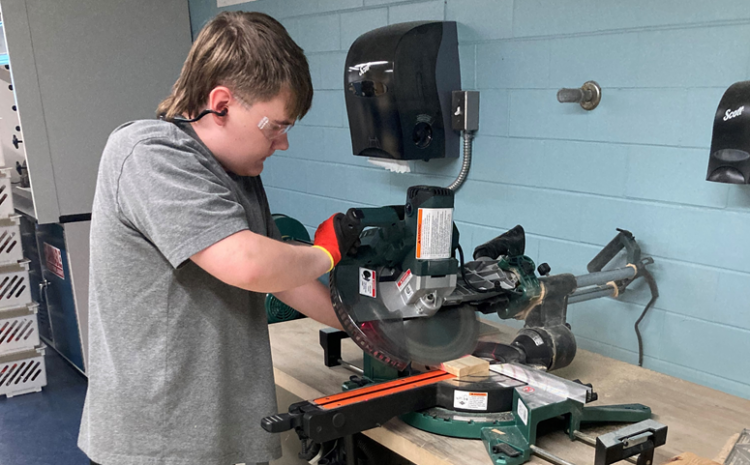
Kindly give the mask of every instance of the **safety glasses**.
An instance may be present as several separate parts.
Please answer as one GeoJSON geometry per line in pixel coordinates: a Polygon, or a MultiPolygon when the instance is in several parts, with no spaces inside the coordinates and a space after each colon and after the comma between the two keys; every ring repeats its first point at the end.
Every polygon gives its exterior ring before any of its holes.
{"type": "Polygon", "coordinates": [[[272,121],[267,117],[264,116],[258,124],[258,128],[262,131],[265,137],[269,140],[273,140],[278,138],[282,136],[287,133],[295,124],[279,124],[272,121]]]}

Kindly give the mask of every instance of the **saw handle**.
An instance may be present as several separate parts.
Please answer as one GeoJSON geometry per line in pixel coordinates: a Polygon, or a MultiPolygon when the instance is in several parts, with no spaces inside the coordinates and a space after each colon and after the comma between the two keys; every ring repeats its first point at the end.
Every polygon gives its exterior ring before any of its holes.
{"type": "Polygon", "coordinates": [[[382,227],[394,225],[403,218],[403,214],[399,218],[399,213],[395,207],[382,207],[378,208],[351,208],[347,211],[346,216],[357,221],[360,232],[368,227],[382,227]]]}

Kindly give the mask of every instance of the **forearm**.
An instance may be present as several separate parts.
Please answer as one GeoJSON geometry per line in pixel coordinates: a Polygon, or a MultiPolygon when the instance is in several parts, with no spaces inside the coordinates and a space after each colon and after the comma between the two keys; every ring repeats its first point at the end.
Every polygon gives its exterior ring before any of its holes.
{"type": "Polygon", "coordinates": [[[295,288],[313,281],[327,271],[331,265],[331,260],[327,253],[319,249],[306,246],[298,246],[274,240],[245,230],[235,234],[194,255],[191,259],[202,268],[215,277],[228,284],[248,290],[264,293],[272,293],[295,288]]]}
{"type": "Polygon", "coordinates": [[[292,289],[315,280],[330,269],[331,263],[329,256],[322,250],[304,245],[293,245],[256,235],[257,244],[249,246],[246,250],[244,259],[249,266],[246,289],[258,292],[273,293],[292,289]]]}
{"type": "Polygon", "coordinates": [[[330,300],[330,294],[328,288],[316,280],[295,288],[286,291],[276,292],[273,294],[283,302],[309,317],[317,321],[333,328],[342,329],[340,322],[336,316],[330,300]]]}

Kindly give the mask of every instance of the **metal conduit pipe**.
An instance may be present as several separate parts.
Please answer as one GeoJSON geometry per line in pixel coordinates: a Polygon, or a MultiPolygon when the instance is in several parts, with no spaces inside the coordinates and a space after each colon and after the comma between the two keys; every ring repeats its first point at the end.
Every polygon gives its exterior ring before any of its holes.
{"type": "Polygon", "coordinates": [[[463,139],[463,160],[461,169],[457,177],[447,188],[453,192],[457,191],[466,180],[471,164],[473,139],[474,135],[472,131],[462,131],[463,139]]]}

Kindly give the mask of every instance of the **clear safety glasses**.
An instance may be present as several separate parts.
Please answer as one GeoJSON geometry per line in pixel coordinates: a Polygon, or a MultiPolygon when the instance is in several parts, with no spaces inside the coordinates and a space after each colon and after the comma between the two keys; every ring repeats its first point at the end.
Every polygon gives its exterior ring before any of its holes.
{"type": "Polygon", "coordinates": [[[279,124],[272,121],[267,117],[264,116],[258,124],[258,128],[262,131],[265,137],[269,140],[273,140],[278,138],[282,136],[287,133],[295,124],[279,124]]]}

